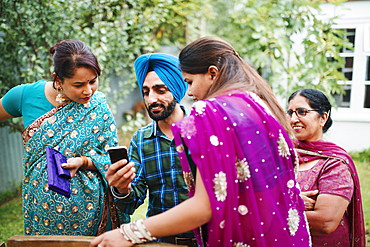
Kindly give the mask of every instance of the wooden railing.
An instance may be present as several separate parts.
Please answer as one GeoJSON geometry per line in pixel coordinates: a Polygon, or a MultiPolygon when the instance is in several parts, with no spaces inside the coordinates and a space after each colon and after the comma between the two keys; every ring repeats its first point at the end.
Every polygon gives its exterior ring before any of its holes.
{"type": "MultiPolygon", "coordinates": [[[[95,237],[79,236],[50,236],[52,235],[44,236],[30,236],[18,235],[12,237],[7,240],[7,247],[88,247],[91,241],[95,237]]],[[[164,243],[150,242],[152,243],[140,244],[134,246],[143,247],[164,247],[185,246],[181,245],[175,245],[164,243]]],[[[0,241],[0,247],[4,247],[3,246],[0,241]]]]}

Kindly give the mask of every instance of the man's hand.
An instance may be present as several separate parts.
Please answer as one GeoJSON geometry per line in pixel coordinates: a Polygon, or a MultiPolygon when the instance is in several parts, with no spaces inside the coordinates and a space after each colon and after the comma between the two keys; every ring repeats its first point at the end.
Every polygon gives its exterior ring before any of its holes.
{"type": "Polygon", "coordinates": [[[109,184],[110,185],[116,188],[120,194],[127,194],[131,189],[131,183],[134,178],[136,177],[134,165],[135,166],[133,162],[127,163],[128,162],[125,158],[111,165],[108,170],[105,176],[109,184]]]}
{"type": "Polygon", "coordinates": [[[316,201],[310,198],[312,196],[314,196],[318,194],[319,192],[318,190],[315,190],[311,191],[301,192],[300,195],[304,202],[305,206],[305,211],[313,211],[316,201]]]}

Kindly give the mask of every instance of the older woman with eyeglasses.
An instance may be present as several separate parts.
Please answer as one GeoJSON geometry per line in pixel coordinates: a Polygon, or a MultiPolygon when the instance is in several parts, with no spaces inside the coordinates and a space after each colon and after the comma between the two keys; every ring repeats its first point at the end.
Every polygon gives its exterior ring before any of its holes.
{"type": "Polygon", "coordinates": [[[300,164],[299,167],[298,182],[302,190],[301,195],[305,202],[307,219],[309,223],[313,246],[365,246],[365,235],[361,197],[359,181],[355,166],[351,158],[345,150],[333,143],[326,140],[322,135],[332,126],[331,111],[331,105],[327,98],[321,91],[313,89],[303,89],[295,92],[288,98],[289,106],[287,113],[297,141],[296,151],[298,152],[300,164]]]}

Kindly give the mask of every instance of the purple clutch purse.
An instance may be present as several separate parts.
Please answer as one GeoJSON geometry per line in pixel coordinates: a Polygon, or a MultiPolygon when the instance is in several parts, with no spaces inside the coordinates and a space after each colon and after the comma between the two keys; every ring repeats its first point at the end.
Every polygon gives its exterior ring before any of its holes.
{"type": "Polygon", "coordinates": [[[69,170],[62,168],[62,164],[67,162],[66,157],[57,151],[50,147],[46,147],[47,170],[48,172],[48,182],[49,188],[55,192],[65,196],[69,199],[71,192],[69,179],[71,178],[69,170]]]}

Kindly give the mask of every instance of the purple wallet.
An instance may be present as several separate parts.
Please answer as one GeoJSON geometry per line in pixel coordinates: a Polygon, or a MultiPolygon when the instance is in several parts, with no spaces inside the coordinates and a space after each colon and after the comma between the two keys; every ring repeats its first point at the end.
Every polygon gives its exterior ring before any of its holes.
{"type": "Polygon", "coordinates": [[[66,157],[54,149],[49,147],[46,147],[47,170],[48,172],[48,184],[50,189],[56,192],[69,198],[71,193],[69,179],[71,178],[69,170],[62,168],[62,164],[67,162],[66,157]]]}

